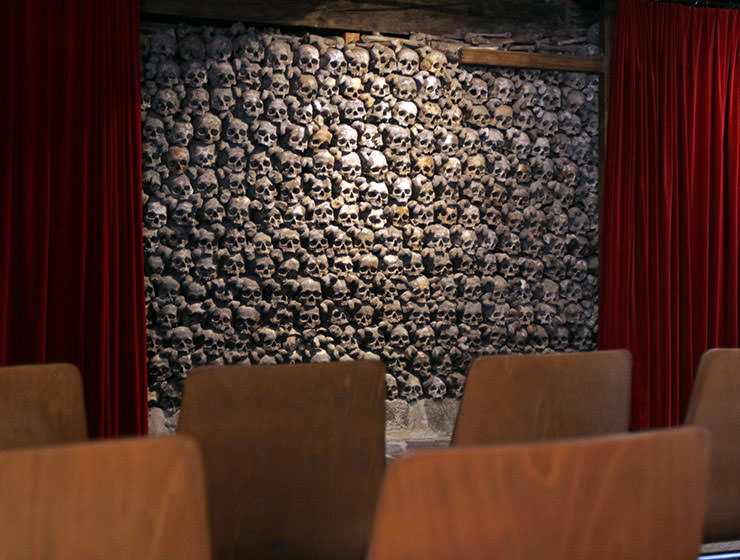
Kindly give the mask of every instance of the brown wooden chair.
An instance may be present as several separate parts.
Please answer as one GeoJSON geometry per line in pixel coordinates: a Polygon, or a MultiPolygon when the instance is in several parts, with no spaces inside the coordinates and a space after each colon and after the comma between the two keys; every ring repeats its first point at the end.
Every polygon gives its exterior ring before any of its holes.
{"type": "Polygon", "coordinates": [[[455,448],[421,451],[399,458],[388,467],[377,509],[368,560],[442,559],[446,560],[505,559],[592,560],[694,560],[698,555],[707,490],[709,435],[700,428],[680,428],[668,430],[526,444],[455,448]]]}
{"type": "Polygon", "coordinates": [[[698,365],[696,378],[689,404],[685,424],[704,427],[711,433],[712,441],[708,507],[704,533],[706,541],[740,540],[740,349],[710,349],[703,354],[698,365]]]}
{"type": "Polygon", "coordinates": [[[48,444],[84,441],[88,438],[81,376],[77,368],[70,364],[40,364],[34,365],[0,367],[0,449],[16,448],[48,444]]]}
{"type": "Polygon", "coordinates": [[[202,463],[195,442],[185,437],[135,438],[111,441],[46,446],[0,452],[0,560],[42,558],[46,560],[91,559],[104,558],[108,560],[159,559],[201,560],[211,558],[202,463]]]}
{"type": "Polygon", "coordinates": [[[491,355],[479,357],[471,364],[452,439],[453,445],[509,443],[625,432],[629,429],[631,378],[631,355],[626,349],[577,353],[513,355],[491,355]]]}
{"type": "Polygon", "coordinates": [[[293,558],[363,558],[384,468],[384,426],[385,366],[380,362],[358,361],[268,366],[228,366],[195,368],[186,379],[178,431],[195,437],[203,452],[215,555],[219,558],[264,558],[274,556],[293,558]]]}

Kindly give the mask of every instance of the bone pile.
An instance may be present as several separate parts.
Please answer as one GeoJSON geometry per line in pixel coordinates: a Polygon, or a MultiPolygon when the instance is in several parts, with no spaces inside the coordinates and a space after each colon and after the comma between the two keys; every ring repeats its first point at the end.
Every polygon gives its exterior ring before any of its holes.
{"type": "Polygon", "coordinates": [[[229,29],[156,27],[142,32],[142,91],[144,215],[150,404],[175,417],[185,375],[195,365],[381,359],[388,367],[388,397],[408,399],[460,397],[469,361],[483,353],[589,350],[595,348],[598,255],[598,79],[584,74],[460,66],[451,56],[420,42],[392,40],[373,35],[346,46],[340,38],[278,34],[236,25],[229,29]]]}

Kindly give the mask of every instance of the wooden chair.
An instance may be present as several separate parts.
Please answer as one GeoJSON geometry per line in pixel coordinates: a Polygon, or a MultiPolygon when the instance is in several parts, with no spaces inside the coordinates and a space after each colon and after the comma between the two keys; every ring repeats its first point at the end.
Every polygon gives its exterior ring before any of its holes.
{"type": "Polygon", "coordinates": [[[16,448],[48,444],[85,441],[88,437],[82,383],[80,373],[73,364],[40,364],[35,365],[0,367],[0,449],[16,448]]]}
{"type": "Polygon", "coordinates": [[[707,488],[709,441],[708,433],[695,427],[669,430],[525,444],[453,448],[413,453],[394,461],[387,471],[377,509],[368,560],[442,559],[446,560],[505,559],[592,560],[694,560],[698,555],[707,488]]]}
{"type": "Polygon", "coordinates": [[[479,357],[471,364],[452,439],[452,445],[467,445],[522,442],[624,432],[628,431],[631,384],[631,355],[626,349],[577,353],[512,355],[491,355],[479,357]]]}
{"type": "Polygon", "coordinates": [[[384,469],[384,425],[385,367],[381,362],[361,361],[268,366],[228,366],[195,368],[186,380],[178,431],[195,437],[203,452],[215,555],[219,558],[263,558],[282,555],[288,558],[362,558],[369,538],[373,512],[384,469]]]}
{"type": "Polygon", "coordinates": [[[685,422],[705,428],[711,433],[712,441],[709,499],[704,533],[706,541],[740,540],[740,349],[712,349],[705,352],[700,359],[685,422]]]}
{"type": "Polygon", "coordinates": [[[0,452],[0,560],[42,558],[46,560],[90,559],[127,560],[138,558],[200,560],[211,558],[203,474],[198,450],[194,442],[184,437],[132,438],[123,440],[37,447],[0,452]]]}

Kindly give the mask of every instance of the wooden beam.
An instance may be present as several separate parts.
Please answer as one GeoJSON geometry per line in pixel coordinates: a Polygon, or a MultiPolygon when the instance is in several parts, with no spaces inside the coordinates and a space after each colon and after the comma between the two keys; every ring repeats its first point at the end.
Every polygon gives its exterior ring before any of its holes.
{"type": "Polygon", "coordinates": [[[599,73],[604,71],[604,59],[600,57],[587,57],[506,51],[483,47],[465,47],[460,50],[460,61],[464,64],[469,64],[495,66],[502,66],[518,68],[534,68],[548,70],[571,71],[589,73],[599,73]]]}

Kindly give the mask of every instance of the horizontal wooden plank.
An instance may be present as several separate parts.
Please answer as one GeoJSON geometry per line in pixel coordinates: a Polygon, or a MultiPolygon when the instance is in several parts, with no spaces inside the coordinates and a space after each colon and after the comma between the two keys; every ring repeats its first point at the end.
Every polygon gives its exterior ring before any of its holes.
{"type": "Polygon", "coordinates": [[[600,57],[585,57],[536,53],[506,51],[483,47],[467,47],[460,50],[460,60],[464,64],[513,67],[518,68],[534,68],[546,70],[554,70],[593,73],[598,73],[604,71],[604,59],[600,57]]]}
{"type": "MultiPolygon", "coordinates": [[[[500,30],[502,21],[514,23],[521,21],[521,25],[535,23],[535,27],[545,29],[557,29],[560,21],[578,11],[577,5],[588,0],[572,0],[567,6],[556,3],[546,3],[542,0],[463,0],[452,2],[444,0],[333,0],[329,2],[322,0],[171,0],[141,0],[141,11],[144,18],[179,18],[191,21],[204,20],[216,23],[220,22],[239,21],[249,24],[266,25],[281,27],[305,27],[327,30],[370,32],[404,35],[418,32],[435,35],[463,35],[468,32],[493,33],[500,30]]],[[[597,20],[586,18],[583,24],[584,29],[597,20]]]]}

